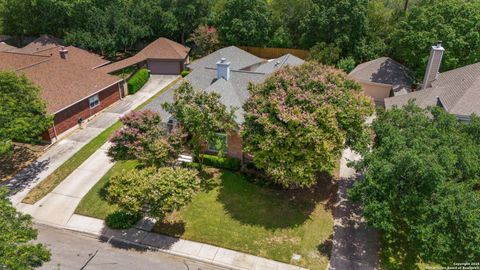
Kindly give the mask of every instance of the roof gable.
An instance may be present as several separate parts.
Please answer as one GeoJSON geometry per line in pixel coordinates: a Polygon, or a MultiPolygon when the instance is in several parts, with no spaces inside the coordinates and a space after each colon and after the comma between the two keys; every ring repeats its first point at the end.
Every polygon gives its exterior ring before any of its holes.
{"type": "Polygon", "coordinates": [[[264,62],[265,60],[238,48],[234,46],[230,46],[218,50],[206,56],[195,61],[189,65],[189,68],[194,69],[207,67],[212,68],[216,68],[216,63],[222,58],[226,58],[231,64],[231,70],[240,70],[264,62]]]}
{"type": "Polygon", "coordinates": [[[401,86],[406,86],[411,87],[414,78],[410,75],[410,71],[404,66],[390,58],[386,57],[382,57],[377,59],[367,62],[361,64],[356,67],[348,76],[351,78],[362,81],[379,83],[391,85],[396,87],[401,86]]]}

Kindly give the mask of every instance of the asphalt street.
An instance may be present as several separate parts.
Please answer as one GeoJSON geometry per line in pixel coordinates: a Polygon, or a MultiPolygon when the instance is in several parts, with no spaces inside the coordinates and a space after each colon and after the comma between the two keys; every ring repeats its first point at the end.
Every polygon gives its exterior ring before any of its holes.
{"type": "Polygon", "coordinates": [[[218,267],[209,265],[155,251],[138,250],[119,243],[113,244],[103,242],[92,236],[42,225],[36,225],[39,232],[37,241],[44,244],[51,250],[52,256],[51,260],[38,269],[50,270],[54,269],[69,270],[86,270],[90,269],[113,270],[133,269],[138,270],[148,269],[163,270],[220,270],[225,269],[218,267]]]}

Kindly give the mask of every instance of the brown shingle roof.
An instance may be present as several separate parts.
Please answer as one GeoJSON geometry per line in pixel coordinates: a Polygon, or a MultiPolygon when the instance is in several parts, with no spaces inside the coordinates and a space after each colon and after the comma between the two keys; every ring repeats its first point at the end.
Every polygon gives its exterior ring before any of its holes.
{"type": "Polygon", "coordinates": [[[3,42],[0,42],[0,52],[9,51],[15,49],[16,49],[16,47],[9,45],[3,42]]]}
{"type": "Polygon", "coordinates": [[[94,94],[112,85],[121,81],[121,79],[107,74],[60,59],[50,58],[49,60],[23,69],[17,70],[17,73],[24,74],[42,89],[41,94],[42,98],[47,102],[47,113],[53,114],[89,97],[94,94]]]}
{"type": "MultiPolygon", "coordinates": [[[[110,61],[104,59],[100,56],[96,54],[90,52],[73,46],[69,46],[65,48],[69,51],[68,52],[67,60],[79,65],[90,68],[96,68],[108,64],[110,61]]],[[[35,53],[35,55],[39,55],[50,56],[60,59],[60,55],[59,51],[61,47],[57,46],[52,48],[35,53]]]]}
{"type": "Polygon", "coordinates": [[[98,70],[107,73],[111,73],[122,69],[137,63],[151,59],[174,60],[182,60],[186,58],[190,50],[191,49],[182,45],[166,38],[161,37],[151,43],[138,53],[134,56],[115,63],[98,68],[98,70]]]}
{"type": "Polygon", "coordinates": [[[0,70],[5,70],[14,71],[21,68],[45,61],[48,61],[49,57],[43,56],[33,55],[29,55],[17,53],[7,52],[0,52],[0,70]]]}
{"type": "Polygon", "coordinates": [[[106,74],[85,66],[75,63],[74,61],[64,60],[58,57],[28,54],[7,52],[0,52],[0,70],[14,71],[18,74],[24,74],[35,84],[41,88],[41,95],[47,104],[47,113],[53,114],[78,102],[87,98],[97,92],[106,88],[111,85],[121,81],[120,78],[106,74]]]}

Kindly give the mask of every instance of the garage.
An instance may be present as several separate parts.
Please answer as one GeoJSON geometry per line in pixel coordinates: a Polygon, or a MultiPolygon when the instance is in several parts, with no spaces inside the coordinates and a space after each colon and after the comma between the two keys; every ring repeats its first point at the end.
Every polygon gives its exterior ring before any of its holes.
{"type": "Polygon", "coordinates": [[[177,60],[166,60],[148,59],[147,64],[151,74],[173,75],[177,75],[181,73],[182,68],[181,66],[181,62],[177,60]]]}

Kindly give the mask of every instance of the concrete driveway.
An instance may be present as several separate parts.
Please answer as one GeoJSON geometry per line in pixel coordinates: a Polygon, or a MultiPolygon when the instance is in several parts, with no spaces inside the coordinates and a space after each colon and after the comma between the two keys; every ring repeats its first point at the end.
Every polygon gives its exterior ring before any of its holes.
{"type": "Polygon", "coordinates": [[[14,205],[18,205],[30,190],[49,175],[84,146],[106,129],[112,125],[123,115],[129,112],[145,102],[179,77],[172,75],[152,75],[146,85],[139,91],[136,94],[128,96],[101,112],[95,117],[83,125],[83,127],[72,132],[50,147],[45,153],[29,166],[23,170],[10,180],[3,183],[0,186],[6,186],[10,191],[10,199],[14,205]]]}
{"type": "Polygon", "coordinates": [[[362,157],[347,148],[342,155],[340,170],[340,179],[338,182],[338,199],[335,206],[334,217],[334,230],[332,254],[327,270],[370,270],[379,269],[378,262],[378,244],[376,232],[372,228],[368,227],[365,220],[362,216],[362,211],[360,206],[352,203],[347,197],[347,192],[359,177],[355,170],[347,166],[349,161],[359,160],[362,157]]]}

